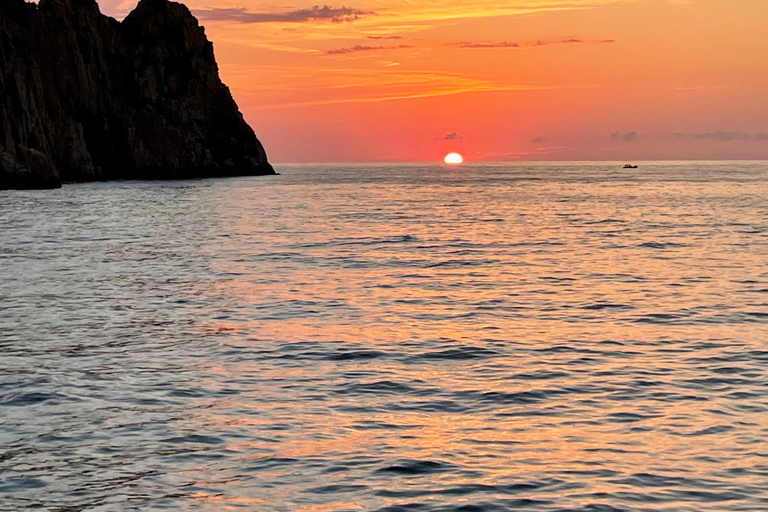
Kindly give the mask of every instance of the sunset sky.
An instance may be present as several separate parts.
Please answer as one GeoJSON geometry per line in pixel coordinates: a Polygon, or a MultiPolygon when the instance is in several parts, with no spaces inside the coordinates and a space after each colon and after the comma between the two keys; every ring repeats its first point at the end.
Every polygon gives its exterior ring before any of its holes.
{"type": "MultiPolygon", "coordinates": [[[[298,0],[186,0],[213,42],[222,77],[274,162],[353,162],[438,161],[449,151],[460,151],[468,161],[547,160],[768,159],[768,3],[764,0],[394,0],[354,0],[325,7],[298,0]]],[[[138,0],[99,0],[102,11],[121,20],[138,0]]]]}

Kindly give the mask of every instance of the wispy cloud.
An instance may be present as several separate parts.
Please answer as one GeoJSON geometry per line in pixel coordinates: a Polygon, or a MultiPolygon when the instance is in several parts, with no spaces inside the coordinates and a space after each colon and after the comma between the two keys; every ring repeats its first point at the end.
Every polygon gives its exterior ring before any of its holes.
{"type": "Polygon", "coordinates": [[[613,43],[616,41],[612,39],[592,40],[584,40],[576,38],[571,38],[569,39],[565,39],[559,42],[563,44],[580,43],[613,43]]]}
{"type": "Polygon", "coordinates": [[[673,133],[663,133],[656,136],[659,140],[669,140],[670,138],[678,141],[685,140],[701,141],[730,142],[764,142],[768,141],[768,133],[760,132],[741,132],[721,130],[717,131],[696,133],[683,133],[679,132],[673,133]]]}
{"type": "Polygon", "coordinates": [[[395,0],[388,5],[387,12],[391,12],[402,21],[419,22],[431,22],[435,21],[525,15],[547,12],[586,10],[605,5],[633,3],[637,0],[530,0],[526,2],[501,2],[497,0],[469,0],[463,1],[459,4],[452,0],[433,0],[429,2],[422,2],[400,1],[395,0]]]}
{"type": "Polygon", "coordinates": [[[716,132],[700,133],[693,135],[693,138],[700,140],[711,140],[723,142],[729,142],[737,140],[749,140],[754,138],[754,136],[748,133],[721,131],[716,132]]]}
{"type": "Polygon", "coordinates": [[[484,160],[499,159],[506,160],[510,159],[514,160],[533,157],[534,159],[545,158],[549,155],[553,155],[577,151],[577,148],[565,146],[549,146],[537,148],[531,151],[522,151],[494,152],[481,152],[477,153],[477,157],[484,160]]]}
{"type": "Polygon", "coordinates": [[[624,133],[619,132],[615,132],[611,134],[610,138],[615,141],[632,142],[637,141],[639,137],[635,131],[624,133]]]}
{"type": "Polygon", "coordinates": [[[229,72],[228,84],[251,98],[247,108],[262,110],[349,103],[363,103],[422,98],[495,91],[516,91],[549,90],[557,88],[548,84],[526,83],[500,83],[490,80],[468,76],[461,73],[449,73],[432,70],[418,71],[400,71],[393,68],[368,70],[340,67],[325,67],[321,75],[314,69],[303,66],[263,66],[263,79],[254,81],[248,69],[242,69],[239,73],[229,72]]]}
{"type": "Polygon", "coordinates": [[[449,43],[448,46],[452,46],[463,49],[489,49],[518,48],[532,48],[548,46],[558,44],[593,43],[612,43],[615,41],[610,39],[593,41],[572,38],[568,39],[548,41],[541,40],[521,42],[512,42],[508,41],[494,42],[475,42],[467,41],[456,43],[449,43]]]}
{"type": "Polygon", "coordinates": [[[452,132],[452,133],[447,134],[443,137],[439,138],[439,140],[452,141],[457,140],[461,140],[464,138],[456,132],[452,132]]]}
{"type": "Polygon", "coordinates": [[[194,13],[198,17],[205,20],[222,21],[234,21],[242,23],[296,23],[316,21],[327,21],[338,23],[354,21],[366,16],[375,14],[375,12],[343,6],[338,8],[325,5],[310,8],[279,12],[249,12],[244,8],[195,9],[194,13]]]}
{"type": "Polygon", "coordinates": [[[411,45],[387,46],[377,46],[355,45],[355,46],[330,50],[325,52],[326,55],[342,55],[354,53],[371,51],[394,50],[415,48],[411,45]]]}
{"type": "Polygon", "coordinates": [[[496,0],[468,0],[457,6],[453,0],[436,0],[426,3],[407,0],[392,0],[381,8],[362,8],[346,6],[336,7],[329,5],[287,9],[268,9],[258,12],[251,12],[245,7],[212,8],[192,9],[200,19],[215,21],[230,21],[242,23],[301,23],[323,21],[338,23],[361,20],[361,24],[368,29],[368,34],[381,35],[385,38],[389,29],[401,31],[411,29],[420,30],[439,22],[451,22],[456,20],[526,15],[547,12],[586,10],[605,5],[631,3],[637,0],[529,0],[525,3],[515,2],[500,2],[496,0]]]}
{"type": "MultiPolygon", "coordinates": [[[[292,5],[286,0],[266,4],[248,0],[208,0],[187,0],[201,8],[192,7],[193,12],[203,21],[217,22],[216,31],[236,32],[236,25],[259,24],[269,26],[281,25],[292,32],[274,34],[263,31],[257,38],[261,41],[285,45],[293,43],[304,47],[309,41],[366,39],[377,40],[407,38],[416,33],[473,19],[528,15],[550,12],[576,11],[594,9],[601,6],[634,2],[638,0],[527,0],[523,2],[499,2],[495,0],[465,0],[458,5],[452,0],[432,0],[428,2],[414,2],[410,0],[390,0],[385,3],[371,0],[347,0],[354,5],[332,4],[311,6],[297,2],[292,5]]],[[[493,44],[486,42],[478,41],[479,44],[493,44]]],[[[343,43],[339,46],[352,46],[343,43]]]]}
{"type": "Polygon", "coordinates": [[[492,43],[466,42],[455,43],[453,46],[460,48],[480,49],[491,48],[519,48],[521,44],[514,42],[508,42],[504,41],[506,42],[492,43]]]}
{"type": "MultiPolygon", "coordinates": [[[[519,43],[506,41],[495,43],[473,42],[447,43],[434,45],[419,45],[418,48],[428,49],[441,48],[477,49],[500,48],[528,48],[541,47],[556,44],[574,43],[574,40],[567,40],[545,41],[538,40],[519,43]]],[[[402,45],[394,46],[380,46],[358,45],[325,51],[325,55],[341,55],[360,52],[378,50],[393,50],[417,48],[417,45],[402,45]]],[[[367,36],[370,39],[399,39],[399,37],[367,36]]]]}

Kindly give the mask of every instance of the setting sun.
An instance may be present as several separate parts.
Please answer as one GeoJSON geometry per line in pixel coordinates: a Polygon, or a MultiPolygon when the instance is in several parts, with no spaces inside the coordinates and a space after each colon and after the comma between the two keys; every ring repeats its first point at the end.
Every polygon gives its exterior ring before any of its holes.
{"type": "Polygon", "coordinates": [[[453,152],[446,155],[444,159],[444,162],[449,165],[459,165],[463,163],[463,156],[458,153],[453,152]]]}

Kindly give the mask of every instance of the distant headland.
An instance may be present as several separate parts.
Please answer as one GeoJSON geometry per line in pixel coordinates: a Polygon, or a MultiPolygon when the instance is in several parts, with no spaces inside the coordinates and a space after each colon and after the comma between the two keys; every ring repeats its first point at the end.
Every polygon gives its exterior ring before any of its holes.
{"type": "Polygon", "coordinates": [[[240,112],[227,86],[221,82],[213,50],[201,26],[185,5],[165,0],[143,0],[122,23],[100,13],[96,0],[40,0],[39,6],[22,0],[1,0],[0,5],[0,188],[55,188],[66,182],[118,179],[168,179],[275,174],[260,143],[240,112]]]}

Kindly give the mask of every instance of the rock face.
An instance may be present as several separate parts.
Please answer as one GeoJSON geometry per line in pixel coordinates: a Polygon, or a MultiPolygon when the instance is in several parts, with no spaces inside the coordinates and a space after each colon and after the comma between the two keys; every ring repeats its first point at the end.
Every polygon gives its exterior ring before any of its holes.
{"type": "Polygon", "coordinates": [[[64,182],[118,179],[163,179],[274,174],[261,144],[243,118],[227,87],[221,82],[211,43],[193,15],[184,5],[166,0],[143,0],[122,23],[100,13],[95,0],[41,0],[37,6],[22,0],[0,0],[0,188],[53,188],[64,182]]]}

